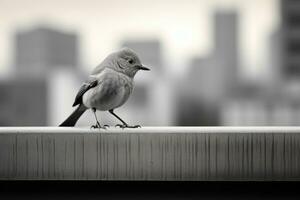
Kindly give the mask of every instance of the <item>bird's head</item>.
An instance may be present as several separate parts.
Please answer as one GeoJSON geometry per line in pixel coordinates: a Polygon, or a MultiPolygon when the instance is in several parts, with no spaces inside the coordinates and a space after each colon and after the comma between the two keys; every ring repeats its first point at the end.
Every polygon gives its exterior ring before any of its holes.
{"type": "Polygon", "coordinates": [[[141,70],[150,70],[150,69],[142,65],[142,64],[138,56],[132,49],[126,47],[124,48],[123,48],[119,51],[114,53],[113,56],[113,64],[109,66],[111,67],[117,71],[125,74],[128,76],[133,78],[138,71],[141,70]]]}

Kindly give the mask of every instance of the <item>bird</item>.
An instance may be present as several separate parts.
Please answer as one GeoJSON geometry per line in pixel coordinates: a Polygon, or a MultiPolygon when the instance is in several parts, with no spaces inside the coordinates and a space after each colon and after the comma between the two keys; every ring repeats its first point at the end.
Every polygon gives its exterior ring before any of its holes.
{"type": "Polygon", "coordinates": [[[75,126],[78,120],[86,110],[91,109],[94,115],[96,123],[92,128],[105,128],[109,125],[101,125],[97,117],[96,111],[107,111],[119,120],[122,123],[115,125],[122,128],[136,128],[141,126],[139,125],[129,125],[113,111],[124,104],[132,93],[134,86],[134,78],[137,72],[141,70],[149,71],[150,69],[141,63],[140,59],[136,52],[127,47],[121,49],[110,54],[97,66],[93,70],[86,81],[81,86],[74,100],[73,107],[78,106],[59,126],[62,127],[71,127],[75,126]]]}

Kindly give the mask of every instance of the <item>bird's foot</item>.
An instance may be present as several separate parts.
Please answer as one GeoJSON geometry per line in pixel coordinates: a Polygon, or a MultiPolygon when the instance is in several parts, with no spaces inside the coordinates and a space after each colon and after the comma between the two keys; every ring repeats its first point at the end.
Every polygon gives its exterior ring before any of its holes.
{"type": "Polygon", "coordinates": [[[98,128],[97,125],[93,125],[89,128],[91,129],[95,129],[98,128]]]}
{"type": "Polygon", "coordinates": [[[89,128],[94,129],[106,129],[108,127],[104,126],[100,126],[100,127],[96,125],[93,125],[89,128]]]}
{"type": "Polygon", "coordinates": [[[104,128],[107,129],[105,128],[110,128],[110,126],[106,124],[102,127],[104,128]]]}
{"type": "Polygon", "coordinates": [[[107,127],[107,125],[101,126],[99,122],[95,123],[97,124],[91,126],[90,128],[93,129],[106,129],[107,127]]]}
{"type": "Polygon", "coordinates": [[[115,125],[115,127],[119,127],[123,129],[126,128],[141,128],[141,126],[139,125],[131,125],[133,126],[126,124],[119,124],[115,125]]]}

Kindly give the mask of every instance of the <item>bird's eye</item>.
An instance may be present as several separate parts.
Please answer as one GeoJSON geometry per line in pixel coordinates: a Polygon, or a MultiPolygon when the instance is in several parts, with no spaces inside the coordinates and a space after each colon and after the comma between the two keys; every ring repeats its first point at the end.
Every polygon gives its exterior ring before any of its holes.
{"type": "Polygon", "coordinates": [[[128,63],[131,64],[135,63],[134,62],[134,60],[132,59],[128,59],[128,63]]]}

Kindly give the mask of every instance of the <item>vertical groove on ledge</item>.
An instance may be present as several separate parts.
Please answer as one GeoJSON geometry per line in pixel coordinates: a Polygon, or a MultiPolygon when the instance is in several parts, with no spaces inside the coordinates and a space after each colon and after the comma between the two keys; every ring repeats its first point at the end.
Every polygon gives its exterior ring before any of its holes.
{"type": "Polygon", "coordinates": [[[80,179],[117,180],[300,180],[300,133],[232,133],[228,132],[218,133],[160,133],[149,133],[98,133],[84,134],[78,133],[74,134],[40,133],[20,134],[16,133],[10,134],[0,134],[0,179],[80,179]]]}

